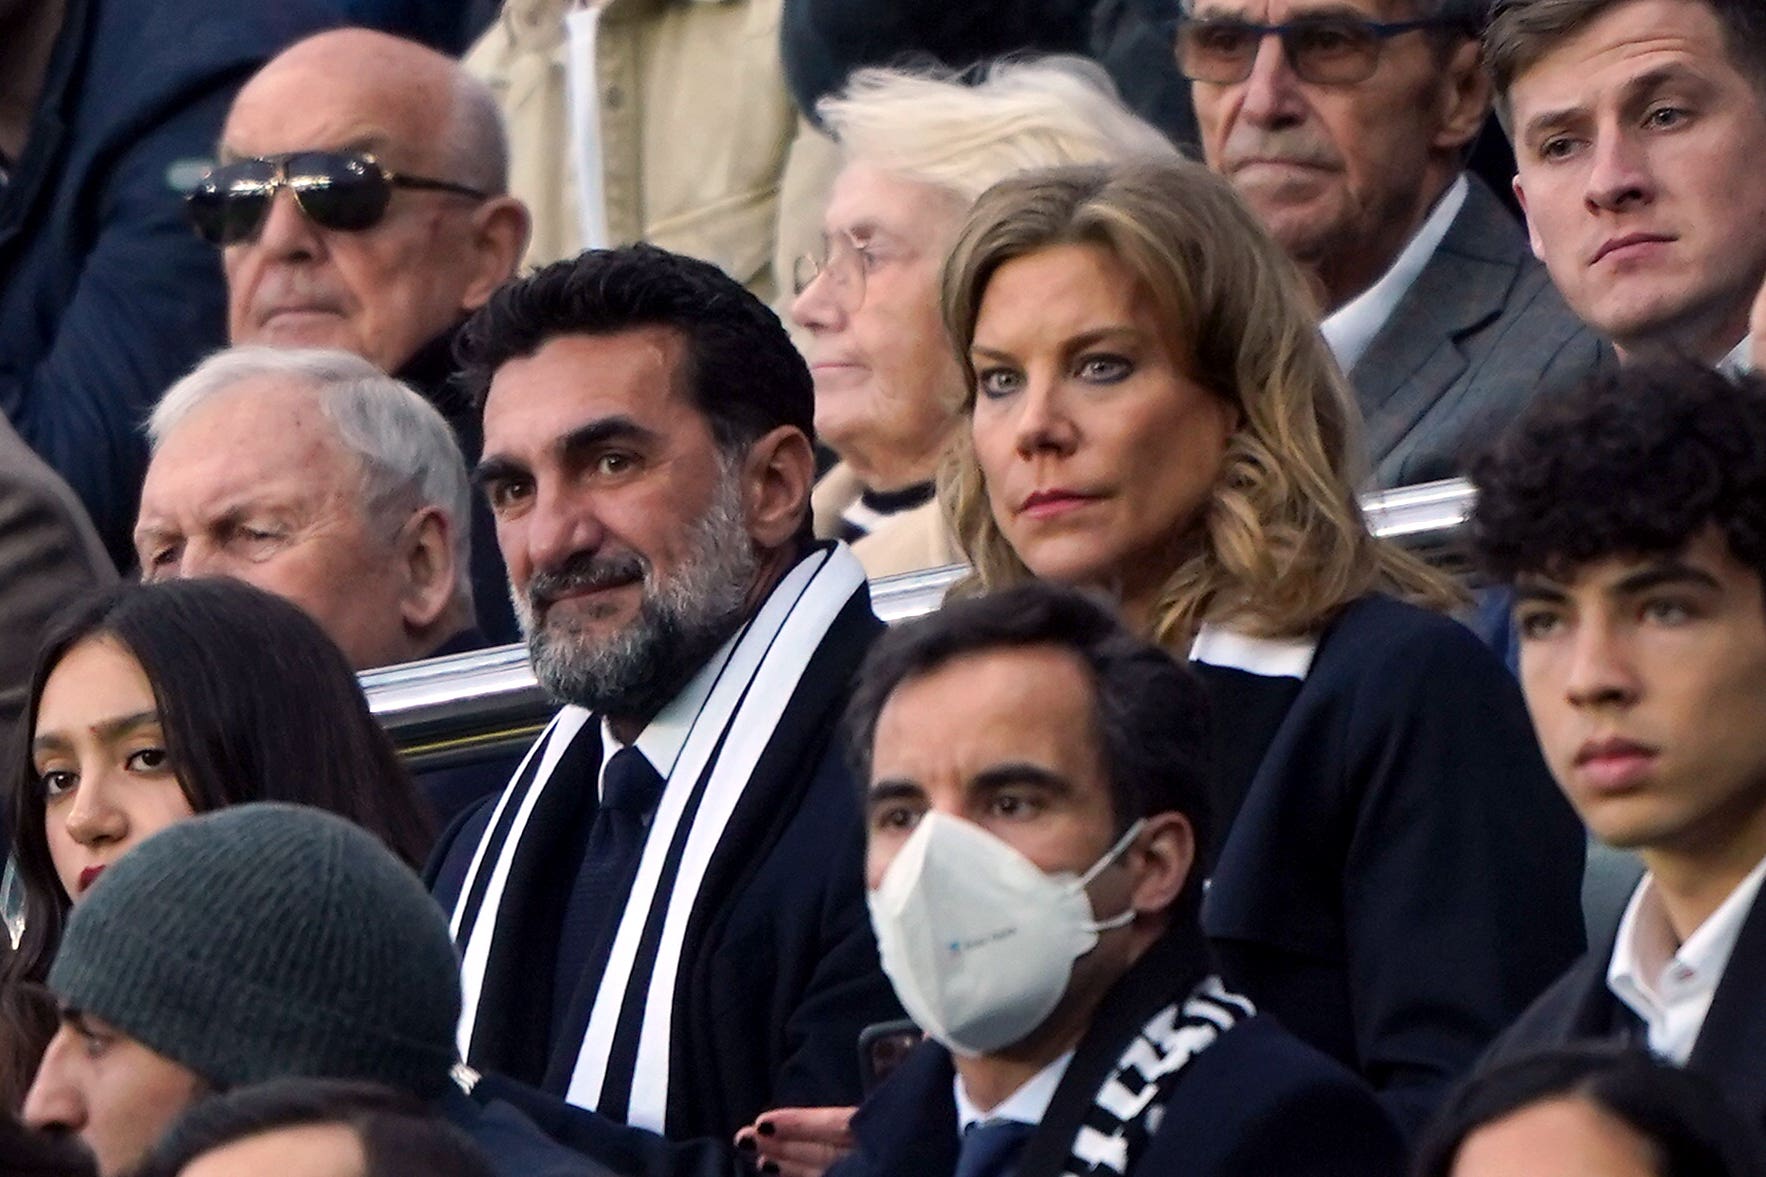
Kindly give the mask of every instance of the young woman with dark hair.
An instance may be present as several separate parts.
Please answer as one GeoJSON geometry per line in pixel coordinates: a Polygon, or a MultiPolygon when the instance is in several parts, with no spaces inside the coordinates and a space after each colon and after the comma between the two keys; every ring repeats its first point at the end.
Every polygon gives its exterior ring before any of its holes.
{"type": "Polygon", "coordinates": [[[275,800],[311,805],[345,816],[373,833],[413,868],[420,866],[433,836],[433,820],[387,737],[371,715],[355,677],[335,645],[302,610],[271,594],[228,579],[119,585],[76,603],[49,628],[37,661],[10,775],[9,815],[24,901],[16,947],[0,966],[9,1006],[17,983],[41,980],[54,953],[68,909],[113,861],[138,841],[189,815],[251,801],[275,800]]]}

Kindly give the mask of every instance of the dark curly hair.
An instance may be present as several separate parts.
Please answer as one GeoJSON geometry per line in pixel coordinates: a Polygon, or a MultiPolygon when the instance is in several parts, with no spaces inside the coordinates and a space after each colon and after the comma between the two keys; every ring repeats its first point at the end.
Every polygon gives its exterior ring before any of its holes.
{"type": "Polygon", "coordinates": [[[1766,380],[1753,375],[1733,379],[1687,360],[1642,364],[1595,376],[1564,394],[1542,396],[1470,470],[1479,495],[1470,520],[1473,555],[1490,576],[1506,583],[1527,572],[1559,577],[1589,563],[1617,555],[1644,557],[1677,553],[1708,526],[1715,525],[1727,541],[1732,556],[1766,580],[1766,380]]]}
{"type": "Polygon", "coordinates": [[[605,335],[654,325],[678,330],[686,340],[687,370],[681,374],[695,407],[704,415],[720,448],[735,454],[779,425],[795,426],[814,442],[814,391],[810,371],[774,311],[712,264],[644,244],[624,248],[588,251],[502,286],[465,324],[456,346],[466,389],[480,407],[496,370],[511,359],[530,356],[551,339],[566,334],[605,335]]]}

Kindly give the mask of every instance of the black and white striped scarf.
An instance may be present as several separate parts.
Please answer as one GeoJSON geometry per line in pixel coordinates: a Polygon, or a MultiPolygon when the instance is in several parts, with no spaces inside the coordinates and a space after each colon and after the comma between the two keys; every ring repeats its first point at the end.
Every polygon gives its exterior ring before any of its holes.
{"type": "MultiPolygon", "coordinates": [[[[627,1022],[638,1030],[628,1096],[611,1112],[626,1123],[661,1132],[665,1124],[678,966],[699,890],[738,803],[815,651],[842,610],[865,585],[863,568],[845,545],[820,545],[786,574],[736,639],[687,735],[641,852],[630,898],[617,926],[566,1096],[576,1106],[599,1110],[610,1064],[619,1065],[614,1036],[627,1022]]],[[[565,707],[542,735],[497,805],[471,863],[450,923],[461,952],[464,1009],[457,1035],[462,1056],[472,1061],[476,1025],[493,953],[514,948],[501,942],[498,914],[531,817],[547,790],[580,788],[578,780],[555,780],[555,769],[593,717],[580,707],[565,707]]]]}
{"type": "Polygon", "coordinates": [[[1249,998],[1228,991],[1218,976],[1208,976],[1198,983],[1185,1000],[1164,1006],[1148,1019],[1121,1054],[1083,1118],[1062,1173],[1068,1177],[1089,1177],[1112,1174],[1122,1177],[1131,1170],[1160,1126],[1168,1097],[1184,1067],[1231,1028],[1257,1012],[1249,998]]]}

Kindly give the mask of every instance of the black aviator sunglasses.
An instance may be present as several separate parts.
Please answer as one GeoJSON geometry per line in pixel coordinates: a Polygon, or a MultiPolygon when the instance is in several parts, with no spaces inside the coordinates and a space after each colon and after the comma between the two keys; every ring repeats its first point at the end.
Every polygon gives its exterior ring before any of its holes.
{"type": "Polygon", "coordinates": [[[443,180],[392,173],[368,153],[357,151],[302,151],[239,160],[213,167],[186,197],[187,211],[198,234],[213,245],[224,246],[252,239],[261,230],[277,188],[288,188],[304,216],[323,229],[363,231],[377,224],[385,214],[394,188],[440,191],[484,201],[489,194],[467,186],[443,180]]]}

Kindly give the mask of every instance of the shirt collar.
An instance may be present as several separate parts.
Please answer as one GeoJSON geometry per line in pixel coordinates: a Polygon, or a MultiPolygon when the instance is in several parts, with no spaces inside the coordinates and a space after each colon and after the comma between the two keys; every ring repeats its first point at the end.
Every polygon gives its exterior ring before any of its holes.
{"type": "Polygon", "coordinates": [[[1355,367],[1433,255],[1459,213],[1469,193],[1469,182],[1463,172],[1448,189],[1384,275],[1372,286],[1326,317],[1319,328],[1345,374],[1355,367]]]}
{"type": "MultiPolygon", "coordinates": [[[[641,731],[634,744],[665,781],[669,777],[690,733],[739,637],[740,633],[730,638],[700,669],[687,684],[641,731]]],[[[602,747],[602,775],[613,754],[625,746],[613,734],[607,719],[604,715],[601,721],[602,747]]]]}
{"type": "Polygon", "coordinates": [[[978,1123],[1006,1120],[1032,1125],[1040,1124],[1074,1055],[1074,1051],[1070,1050],[1046,1066],[999,1104],[988,1110],[980,1109],[968,1096],[960,1072],[952,1079],[960,1134],[978,1123]]]}
{"type": "Polygon", "coordinates": [[[1716,366],[1717,372],[1732,377],[1746,374],[1752,371],[1751,349],[1752,337],[1746,335],[1716,366]]]}
{"type": "Polygon", "coordinates": [[[1299,680],[1306,678],[1317,651],[1317,637],[1287,638],[1268,638],[1253,636],[1216,623],[1205,623],[1199,628],[1189,653],[1189,660],[1223,668],[1239,670],[1266,677],[1289,677],[1299,680]]]}
{"type": "Polygon", "coordinates": [[[1714,990],[1725,969],[1743,925],[1766,879],[1766,859],[1762,859],[1724,901],[1683,943],[1677,943],[1653,876],[1645,874],[1621,919],[1607,976],[1609,989],[1639,1013],[1661,1004],[1661,980],[1670,967],[1701,988],[1714,990]]]}

